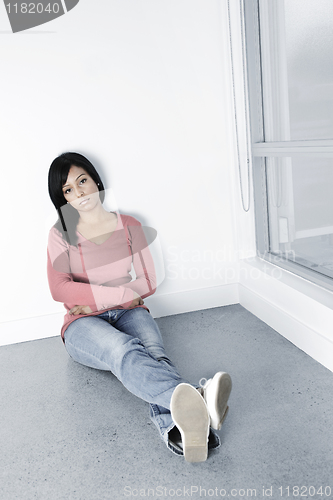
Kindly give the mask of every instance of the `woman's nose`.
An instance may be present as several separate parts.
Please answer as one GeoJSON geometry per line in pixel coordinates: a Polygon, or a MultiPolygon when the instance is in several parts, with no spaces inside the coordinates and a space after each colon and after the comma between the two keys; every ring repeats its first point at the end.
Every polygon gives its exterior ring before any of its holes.
{"type": "Polygon", "coordinates": [[[79,197],[84,196],[84,192],[83,187],[77,187],[76,189],[76,193],[77,197],[79,197]]]}

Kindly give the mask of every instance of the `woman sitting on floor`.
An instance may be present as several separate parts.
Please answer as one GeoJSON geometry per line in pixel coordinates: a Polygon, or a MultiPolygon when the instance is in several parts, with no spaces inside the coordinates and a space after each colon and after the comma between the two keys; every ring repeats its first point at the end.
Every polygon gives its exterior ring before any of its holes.
{"type": "Polygon", "coordinates": [[[221,445],[218,435],[209,428],[219,429],[228,411],[227,404],[231,389],[231,379],[227,373],[219,372],[202,387],[193,386],[181,377],[165,352],[160,331],[143,300],[156,291],[155,268],[141,224],[138,220],[131,216],[105,210],[103,203],[105,195],[103,183],[95,168],[88,159],[77,153],[64,153],[55,159],[50,166],[48,179],[49,195],[58,213],[59,219],[49,231],[47,272],[50,290],[54,300],[63,302],[67,311],[61,331],[61,335],[68,354],[77,362],[96,369],[111,371],[129,391],[150,404],[150,415],[167,447],[176,454],[183,455],[188,462],[198,462],[206,460],[209,448],[216,448],[221,445]],[[136,279],[132,280],[130,273],[132,263],[136,274],[136,279]]]}

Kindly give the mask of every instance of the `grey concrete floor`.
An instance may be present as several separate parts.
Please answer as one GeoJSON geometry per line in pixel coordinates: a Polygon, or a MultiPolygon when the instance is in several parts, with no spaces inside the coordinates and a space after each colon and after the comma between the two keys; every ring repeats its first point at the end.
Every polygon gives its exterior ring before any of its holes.
{"type": "Polygon", "coordinates": [[[238,304],[183,314],[157,319],[167,351],[182,375],[194,384],[202,377],[210,378],[217,370],[229,371],[233,381],[229,414],[221,430],[222,447],[210,453],[207,462],[192,464],[173,454],[165,447],[148,415],[148,404],[129,393],[112,374],[81,366],[70,359],[59,337],[0,347],[1,426],[0,431],[0,499],[83,500],[103,500],[127,498],[224,498],[295,498],[299,486],[299,498],[333,499],[333,399],[332,392],[333,374],[290,343],[238,304]]]}

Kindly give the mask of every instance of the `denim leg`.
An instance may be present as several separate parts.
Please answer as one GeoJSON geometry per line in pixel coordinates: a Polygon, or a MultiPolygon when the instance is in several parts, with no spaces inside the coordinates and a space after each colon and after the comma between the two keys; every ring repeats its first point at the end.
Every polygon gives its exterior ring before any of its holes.
{"type": "Polygon", "coordinates": [[[178,373],[166,356],[158,327],[151,315],[146,310],[145,321],[140,308],[128,310],[113,310],[97,316],[81,317],[70,324],[65,333],[65,346],[70,356],[76,361],[84,365],[98,369],[111,371],[123,384],[127,389],[138,397],[150,403],[150,416],[159,430],[163,440],[168,446],[168,432],[174,425],[170,412],[170,401],[174,389],[179,383],[186,382],[178,373]],[[159,361],[153,356],[152,352],[162,360],[159,361]],[[124,333],[120,328],[132,333],[124,333]],[[145,347],[144,342],[149,346],[145,347]],[[154,322],[156,326],[152,327],[154,322]]]}
{"type": "MultiPolygon", "coordinates": [[[[113,318],[110,322],[121,331],[132,335],[140,339],[147,350],[165,369],[170,371],[175,374],[180,383],[181,377],[173,364],[166,354],[161,333],[156,322],[149,312],[142,308],[134,308],[134,309],[116,312],[113,318]]],[[[175,453],[182,455],[183,452],[169,443],[168,436],[169,431],[175,426],[170,413],[170,405],[165,407],[158,404],[150,403],[149,414],[151,419],[159,430],[161,437],[169,449],[175,453]]],[[[113,311],[109,311],[111,316],[113,311]]]]}

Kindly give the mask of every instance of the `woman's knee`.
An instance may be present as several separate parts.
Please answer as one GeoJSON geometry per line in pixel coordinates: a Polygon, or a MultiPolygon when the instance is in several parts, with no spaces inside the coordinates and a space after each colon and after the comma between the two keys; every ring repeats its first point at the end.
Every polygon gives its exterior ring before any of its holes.
{"type": "Polygon", "coordinates": [[[131,311],[132,311],[136,318],[136,319],[140,318],[150,320],[150,318],[153,319],[151,315],[145,308],[141,307],[136,307],[130,310],[131,311]]]}

